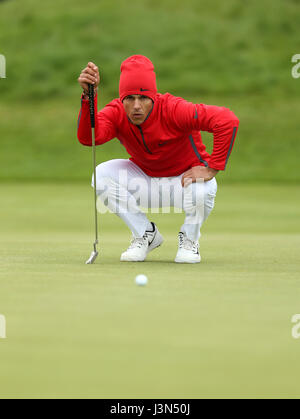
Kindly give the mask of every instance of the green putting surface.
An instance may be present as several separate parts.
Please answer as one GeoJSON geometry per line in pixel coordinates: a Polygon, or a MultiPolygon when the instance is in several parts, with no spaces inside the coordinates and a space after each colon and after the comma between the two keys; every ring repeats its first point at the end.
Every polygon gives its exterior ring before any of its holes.
{"type": "Polygon", "coordinates": [[[300,243],[300,186],[268,185],[220,185],[215,209],[202,230],[201,248],[202,262],[197,265],[178,265],[173,262],[177,249],[177,235],[183,219],[183,214],[154,214],[148,218],[156,222],[165,239],[163,246],[151,253],[145,263],[120,263],[119,256],[128,246],[130,235],[126,226],[113,214],[100,215],[100,254],[95,265],[84,265],[93,245],[93,193],[88,184],[8,184],[1,184],[0,289],[0,313],[6,317],[7,339],[0,339],[0,397],[192,398],[211,397],[298,397],[300,393],[299,366],[300,341],[292,338],[292,316],[300,311],[299,289],[300,275],[299,251],[300,243]],[[136,287],[134,277],[139,273],[148,275],[147,287],[136,287]]]}

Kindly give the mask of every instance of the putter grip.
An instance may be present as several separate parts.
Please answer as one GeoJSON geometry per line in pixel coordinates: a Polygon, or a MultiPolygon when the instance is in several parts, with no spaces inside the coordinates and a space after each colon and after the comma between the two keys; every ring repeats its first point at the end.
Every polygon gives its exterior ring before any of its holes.
{"type": "Polygon", "coordinates": [[[91,127],[94,128],[95,128],[95,120],[94,103],[94,86],[91,84],[89,84],[89,95],[90,113],[91,127]]]}

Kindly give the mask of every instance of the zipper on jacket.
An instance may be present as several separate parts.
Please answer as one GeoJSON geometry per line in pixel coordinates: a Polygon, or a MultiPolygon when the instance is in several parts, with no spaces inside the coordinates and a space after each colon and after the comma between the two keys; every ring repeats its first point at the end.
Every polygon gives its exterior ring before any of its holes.
{"type": "Polygon", "coordinates": [[[143,131],[141,127],[139,126],[137,126],[140,132],[142,137],[143,143],[146,149],[149,154],[153,154],[149,149],[147,146],[146,142],[145,141],[143,131]]]}

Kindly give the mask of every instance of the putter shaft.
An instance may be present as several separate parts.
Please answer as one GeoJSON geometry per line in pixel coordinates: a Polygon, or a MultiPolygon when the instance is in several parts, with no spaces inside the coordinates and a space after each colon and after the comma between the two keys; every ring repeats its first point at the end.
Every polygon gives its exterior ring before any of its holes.
{"type": "Polygon", "coordinates": [[[96,155],[95,132],[95,123],[94,100],[94,86],[89,83],[89,96],[90,112],[90,116],[92,132],[92,140],[93,158],[94,180],[94,201],[95,223],[95,241],[93,245],[94,249],[91,255],[86,264],[93,264],[96,259],[98,255],[97,247],[98,243],[98,224],[97,201],[97,192],[96,169],[96,155]]]}

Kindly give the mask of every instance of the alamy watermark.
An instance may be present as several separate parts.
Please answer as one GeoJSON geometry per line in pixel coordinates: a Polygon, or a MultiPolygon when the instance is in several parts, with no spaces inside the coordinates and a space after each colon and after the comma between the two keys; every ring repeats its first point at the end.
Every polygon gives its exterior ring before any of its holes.
{"type": "MultiPolygon", "coordinates": [[[[107,177],[107,173],[103,173],[100,165],[97,169],[97,195],[99,199],[97,207],[100,213],[111,212],[117,214],[137,214],[142,210],[147,213],[159,213],[161,208],[162,213],[170,213],[172,207],[175,213],[182,213],[183,211],[191,215],[191,223],[199,223],[198,218],[203,219],[204,215],[206,192],[206,184],[203,179],[199,179],[195,182],[188,178],[184,179],[184,188],[181,183],[181,177],[172,177],[156,178],[133,176],[131,172],[124,169],[107,177]]],[[[95,183],[92,179],[92,187],[95,183]]]]}
{"type": "Polygon", "coordinates": [[[0,314],[0,339],[6,339],[6,320],[5,316],[0,314]]]}
{"type": "Polygon", "coordinates": [[[4,55],[0,54],[0,78],[6,78],[6,59],[4,55]]]}
{"type": "Polygon", "coordinates": [[[294,314],[292,317],[291,322],[295,324],[292,329],[292,337],[295,339],[300,339],[300,314],[294,314]]]}
{"type": "Polygon", "coordinates": [[[291,60],[293,63],[297,63],[292,67],[292,69],[291,73],[293,78],[296,79],[300,78],[300,54],[294,54],[291,60]]]}

